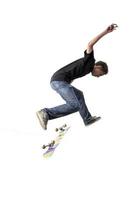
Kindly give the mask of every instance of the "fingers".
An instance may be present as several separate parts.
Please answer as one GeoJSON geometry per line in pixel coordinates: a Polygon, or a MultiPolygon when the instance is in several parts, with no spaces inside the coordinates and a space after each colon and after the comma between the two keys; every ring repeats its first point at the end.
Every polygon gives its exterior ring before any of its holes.
{"type": "Polygon", "coordinates": [[[111,28],[115,29],[119,26],[118,25],[113,23],[113,24],[110,25],[111,28]]]}
{"type": "Polygon", "coordinates": [[[118,25],[113,23],[108,27],[108,31],[112,32],[113,30],[117,30],[115,29],[119,26],[118,25]]]}
{"type": "Polygon", "coordinates": [[[116,24],[112,24],[113,27],[116,28],[119,26],[116,24]]]}

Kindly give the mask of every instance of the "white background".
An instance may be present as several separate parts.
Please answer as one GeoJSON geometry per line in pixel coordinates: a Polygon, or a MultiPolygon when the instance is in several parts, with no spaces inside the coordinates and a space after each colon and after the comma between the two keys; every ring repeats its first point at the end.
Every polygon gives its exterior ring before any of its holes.
{"type": "Polygon", "coordinates": [[[132,95],[132,75],[133,71],[132,58],[133,31],[132,20],[132,10],[131,1],[107,1],[103,0],[99,1],[75,0],[52,0],[46,1],[38,0],[25,0],[21,1],[13,0],[1,0],[0,3],[0,184],[0,199],[4,200],[11,199],[18,200],[30,199],[34,200],[43,199],[61,199],[119,200],[133,200],[133,151],[132,104],[133,100],[132,95]],[[50,79],[52,75],[56,70],[77,59],[83,57],[83,53],[89,40],[105,29],[110,23],[118,23],[119,29],[101,39],[94,47],[95,55],[96,60],[102,60],[108,63],[109,67],[109,75],[98,78],[92,77],[90,74],[73,82],[73,85],[83,91],[85,96],[86,102],[92,115],[102,116],[102,120],[89,127],[85,128],[80,115],[76,113],[63,118],[50,121],[47,132],[43,131],[38,122],[35,113],[42,108],[55,106],[63,102],[59,95],[52,90],[49,84],[50,79]],[[52,158],[45,160],[42,155],[43,151],[40,146],[52,139],[55,134],[54,128],[66,123],[72,127],[63,140],[52,158]]]}

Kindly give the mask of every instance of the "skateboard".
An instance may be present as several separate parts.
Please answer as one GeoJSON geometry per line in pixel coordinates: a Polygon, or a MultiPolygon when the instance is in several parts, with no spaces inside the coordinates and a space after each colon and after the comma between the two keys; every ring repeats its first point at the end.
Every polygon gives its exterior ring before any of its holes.
{"type": "Polygon", "coordinates": [[[60,143],[60,142],[63,138],[64,136],[67,132],[70,127],[68,127],[65,123],[64,125],[60,127],[55,129],[55,130],[57,133],[57,135],[55,139],[50,142],[50,143],[46,145],[44,144],[42,147],[42,149],[47,149],[46,152],[43,153],[43,157],[46,158],[48,158],[52,156],[55,151],[55,150],[60,143]]]}

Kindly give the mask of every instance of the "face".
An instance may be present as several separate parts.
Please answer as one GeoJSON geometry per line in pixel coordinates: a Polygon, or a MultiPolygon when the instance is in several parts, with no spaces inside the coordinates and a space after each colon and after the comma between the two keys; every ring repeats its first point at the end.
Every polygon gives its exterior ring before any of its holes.
{"type": "Polygon", "coordinates": [[[104,73],[102,70],[100,65],[95,65],[93,71],[92,70],[92,75],[96,77],[99,77],[105,74],[104,73]]]}

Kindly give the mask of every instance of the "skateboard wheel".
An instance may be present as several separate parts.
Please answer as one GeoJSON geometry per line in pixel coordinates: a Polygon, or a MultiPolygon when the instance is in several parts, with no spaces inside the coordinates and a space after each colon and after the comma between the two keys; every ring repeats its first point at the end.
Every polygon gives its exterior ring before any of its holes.
{"type": "Polygon", "coordinates": [[[55,142],[56,141],[52,141],[49,145],[49,147],[50,147],[54,146],[55,142]]]}
{"type": "Polygon", "coordinates": [[[43,144],[42,149],[45,149],[46,147],[46,145],[44,145],[43,144]]]}
{"type": "Polygon", "coordinates": [[[58,129],[58,128],[56,128],[55,130],[57,133],[58,129]]]}

